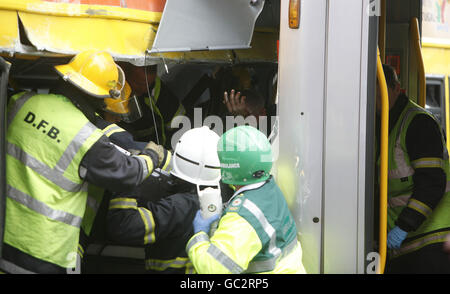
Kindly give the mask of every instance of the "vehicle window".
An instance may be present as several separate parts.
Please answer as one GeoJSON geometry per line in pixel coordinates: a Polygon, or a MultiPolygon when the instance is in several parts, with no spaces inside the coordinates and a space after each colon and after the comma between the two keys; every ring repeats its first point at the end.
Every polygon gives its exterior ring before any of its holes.
{"type": "Polygon", "coordinates": [[[445,112],[444,89],[444,82],[443,78],[427,78],[426,93],[426,109],[432,113],[441,125],[445,131],[445,112]]]}

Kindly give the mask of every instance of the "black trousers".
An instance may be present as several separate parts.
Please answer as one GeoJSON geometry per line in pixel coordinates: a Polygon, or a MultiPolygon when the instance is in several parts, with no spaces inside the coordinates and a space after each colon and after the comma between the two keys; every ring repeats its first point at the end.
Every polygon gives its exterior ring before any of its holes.
{"type": "Polygon", "coordinates": [[[385,272],[387,274],[450,274],[450,254],[444,252],[443,247],[444,243],[440,242],[440,243],[431,244],[413,252],[388,260],[385,272]]]}

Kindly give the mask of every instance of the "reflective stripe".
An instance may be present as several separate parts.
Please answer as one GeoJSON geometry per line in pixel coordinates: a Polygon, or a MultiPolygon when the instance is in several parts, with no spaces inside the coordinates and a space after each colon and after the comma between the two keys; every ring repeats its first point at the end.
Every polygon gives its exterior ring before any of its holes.
{"type": "Polygon", "coordinates": [[[132,198],[114,198],[116,199],[112,199],[109,204],[109,209],[137,209],[137,203],[136,199],[132,198]]]}
{"type": "Polygon", "coordinates": [[[275,256],[269,259],[260,261],[251,261],[248,266],[247,271],[246,269],[245,273],[249,273],[266,272],[271,271],[275,268],[278,258],[283,258],[288,255],[296,248],[297,244],[297,239],[296,237],[293,241],[283,248],[280,256],[275,256]]]}
{"type": "Polygon", "coordinates": [[[155,242],[155,231],[154,233],[155,228],[155,224],[153,216],[151,212],[147,209],[142,207],[138,207],[138,210],[141,216],[144,223],[145,228],[144,243],[145,244],[150,244],[155,242]]]}
{"type": "Polygon", "coordinates": [[[36,273],[25,269],[18,266],[4,259],[1,259],[0,257],[0,268],[10,274],[36,274],[36,273]]]}
{"type": "Polygon", "coordinates": [[[411,162],[411,163],[414,168],[414,169],[421,168],[442,168],[444,167],[444,163],[442,159],[440,158],[421,158],[411,162]]]}
{"type": "Polygon", "coordinates": [[[448,234],[450,234],[450,231],[443,231],[438,233],[430,234],[428,235],[410,242],[405,243],[400,249],[392,250],[393,254],[393,257],[397,257],[404,254],[408,253],[426,246],[434,243],[445,242],[448,234]]]}
{"type": "Polygon", "coordinates": [[[39,214],[43,215],[51,219],[79,228],[81,224],[83,218],[60,210],[56,210],[50,207],[46,204],[20,191],[9,185],[7,185],[7,197],[23,205],[39,214]]]}
{"type": "MultiPolygon", "coordinates": [[[[394,150],[394,155],[395,161],[397,165],[397,169],[388,171],[388,175],[389,179],[397,179],[412,176],[415,168],[433,168],[437,167],[444,168],[444,164],[442,159],[438,158],[421,158],[411,162],[412,167],[408,165],[405,159],[404,151],[401,147],[401,135],[408,119],[412,115],[418,112],[420,113],[424,113],[422,109],[415,107],[413,107],[408,109],[403,118],[400,126],[397,133],[396,142],[394,150]]],[[[448,153],[445,147],[444,150],[444,157],[448,157],[448,153]]]]}
{"type": "Polygon", "coordinates": [[[169,268],[182,268],[186,266],[191,261],[186,257],[178,257],[175,259],[166,260],[154,259],[147,259],[145,263],[146,263],[146,269],[148,270],[152,270],[163,271],[168,269],[169,268]]]}
{"type": "MultiPolygon", "coordinates": [[[[76,135],[67,147],[55,167],[51,168],[33,157],[15,145],[8,142],[7,149],[8,153],[38,173],[42,175],[66,191],[75,192],[80,191],[82,184],[73,183],[69,180],[64,178],[63,174],[81,147],[97,128],[92,123],[87,122],[76,135]]],[[[12,107],[12,109],[8,115],[8,126],[12,121],[18,112],[22,107],[35,93],[31,92],[27,92],[18,99],[12,107]]]]}
{"type": "Polygon", "coordinates": [[[52,168],[32,156],[14,144],[7,142],[7,153],[23,163],[26,166],[32,169],[32,170],[46,178],[64,190],[71,192],[86,191],[87,187],[84,183],[76,183],[64,177],[64,172],[72,161],[80,148],[96,129],[96,127],[89,122],[85,125],[84,125],[68,146],[54,168],[52,168]]]}
{"type": "Polygon", "coordinates": [[[243,269],[229,257],[223,252],[213,244],[210,244],[210,245],[207,251],[210,255],[222,265],[230,271],[231,273],[236,274],[243,272],[243,269]]]}
{"type": "Polygon", "coordinates": [[[93,198],[94,197],[88,195],[87,200],[87,206],[91,209],[92,209],[95,214],[96,214],[98,210],[100,205],[97,201],[97,200],[93,198]]]}
{"type": "Polygon", "coordinates": [[[186,246],[186,252],[189,252],[191,247],[200,242],[209,242],[209,236],[204,232],[201,233],[196,235],[192,238],[191,238],[186,246]]]}
{"type": "Polygon", "coordinates": [[[170,153],[168,150],[167,155],[166,161],[164,165],[161,169],[162,170],[169,171],[171,170],[171,166],[172,158],[171,151],[170,153]]]}
{"type": "Polygon", "coordinates": [[[407,205],[409,200],[412,195],[412,193],[408,193],[410,194],[400,195],[402,196],[393,197],[388,199],[388,206],[391,208],[405,206],[407,205]]]}
{"type": "Polygon", "coordinates": [[[145,155],[133,155],[134,158],[138,159],[142,167],[141,182],[149,176],[153,169],[153,162],[151,158],[149,156],[145,155]]]}
{"type": "Polygon", "coordinates": [[[195,267],[194,269],[193,264],[189,261],[186,266],[185,274],[194,274],[195,272],[195,267]]]}
{"type": "Polygon", "coordinates": [[[408,207],[415,210],[420,213],[426,217],[429,217],[432,213],[432,209],[428,206],[422,202],[416,199],[410,199],[408,204],[407,207],[408,207]]]}
{"type": "Polygon", "coordinates": [[[64,175],[60,172],[56,171],[32,156],[17,146],[7,141],[7,154],[15,158],[34,171],[47,179],[66,191],[73,192],[83,191],[87,190],[87,185],[76,183],[64,177],[64,175]]]}
{"type": "Polygon", "coordinates": [[[414,169],[411,167],[405,167],[405,168],[393,170],[389,170],[388,173],[388,178],[391,179],[399,179],[411,176],[414,174],[414,169]]]}
{"type": "Polygon", "coordinates": [[[60,171],[64,173],[64,172],[72,161],[82,146],[85,142],[92,134],[97,128],[96,126],[89,122],[87,122],[81,129],[73,139],[66,149],[56,165],[56,166],[60,171]]]}
{"type": "Polygon", "coordinates": [[[449,192],[450,190],[450,181],[447,181],[446,186],[445,192],[449,192]]]}
{"type": "Polygon", "coordinates": [[[261,210],[251,201],[247,199],[246,199],[243,204],[243,208],[244,207],[250,211],[256,218],[260,223],[262,227],[265,232],[269,237],[270,241],[268,250],[272,255],[277,256],[281,254],[281,250],[276,245],[276,232],[272,225],[270,224],[266,218],[261,210]]]}
{"type": "Polygon", "coordinates": [[[395,146],[394,151],[394,155],[395,161],[397,165],[397,169],[391,170],[388,171],[388,178],[391,179],[398,179],[408,177],[413,175],[415,171],[414,171],[413,167],[412,167],[406,162],[404,154],[402,147],[401,149],[400,139],[398,139],[395,146]]]}
{"type": "Polygon", "coordinates": [[[110,137],[113,133],[118,132],[126,131],[120,127],[119,126],[115,124],[111,124],[103,129],[102,132],[108,137],[110,137]]]}
{"type": "Polygon", "coordinates": [[[403,117],[402,121],[397,133],[394,150],[394,159],[397,165],[397,169],[391,170],[388,171],[388,179],[398,179],[411,176],[414,174],[414,169],[406,162],[404,152],[401,146],[401,135],[406,123],[407,119],[415,112],[421,109],[414,107],[408,109],[403,117]]]}
{"type": "Polygon", "coordinates": [[[424,113],[423,109],[416,107],[410,107],[406,112],[404,116],[403,117],[399,130],[397,134],[396,141],[398,142],[401,134],[409,117],[415,112],[424,113]]]}
{"type": "Polygon", "coordinates": [[[80,257],[83,258],[84,254],[84,250],[81,244],[78,244],[78,248],[77,252],[80,257]]]}
{"type": "Polygon", "coordinates": [[[12,105],[9,112],[8,111],[7,122],[7,126],[9,126],[19,111],[22,107],[29,99],[35,95],[37,94],[33,92],[26,92],[14,102],[14,105],[12,105]]]}
{"type": "Polygon", "coordinates": [[[258,183],[257,183],[246,185],[242,187],[238,190],[234,192],[234,193],[230,199],[227,204],[227,206],[232,202],[233,198],[242,193],[246,191],[253,190],[263,186],[266,182],[260,182],[258,183]]]}

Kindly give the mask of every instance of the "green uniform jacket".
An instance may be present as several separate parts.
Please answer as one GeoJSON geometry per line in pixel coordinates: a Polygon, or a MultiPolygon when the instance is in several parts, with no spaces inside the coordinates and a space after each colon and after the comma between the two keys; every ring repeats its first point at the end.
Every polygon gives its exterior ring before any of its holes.
{"type": "Polygon", "coordinates": [[[282,193],[272,178],[264,182],[246,186],[238,191],[236,196],[231,199],[220,221],[217,229],[211,238],[204,232],[199,232],[191,238],[186,247],[189,256],[197,272],[202,274],[256,273],[306,273],[302,264],[302,252],[300,244],[297,239],[297,232],[295,224],[282,193]]]}

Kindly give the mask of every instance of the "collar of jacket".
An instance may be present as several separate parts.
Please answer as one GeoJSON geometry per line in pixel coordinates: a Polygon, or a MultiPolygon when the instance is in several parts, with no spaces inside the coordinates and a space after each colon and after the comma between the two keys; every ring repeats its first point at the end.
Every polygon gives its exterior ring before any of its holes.
{"type": "Polygon", "coordinates": [[[238,195],[245,191],[257,189],[261,187],[265,184],[269,182],[272,178],[272,176],[270,176],[269,179],[265,180],[265,181],[252,184],[246,185],[237,190],[233,195],[228,201],[227,205],[238,195]]]}

